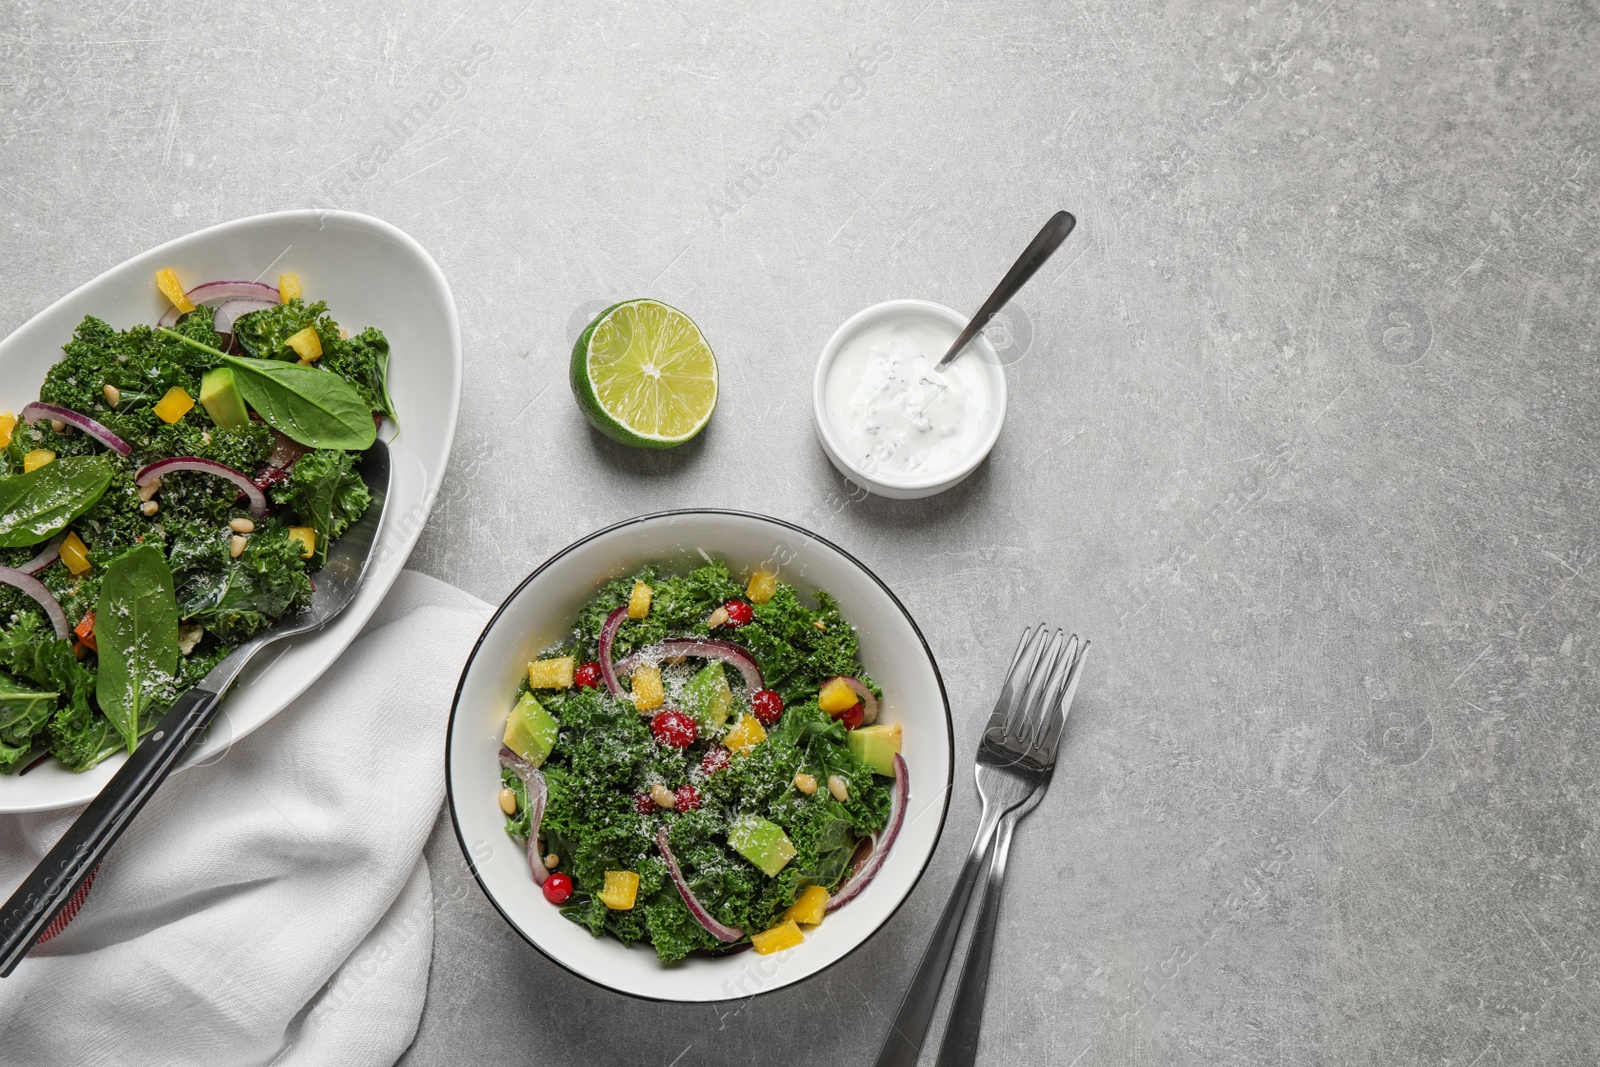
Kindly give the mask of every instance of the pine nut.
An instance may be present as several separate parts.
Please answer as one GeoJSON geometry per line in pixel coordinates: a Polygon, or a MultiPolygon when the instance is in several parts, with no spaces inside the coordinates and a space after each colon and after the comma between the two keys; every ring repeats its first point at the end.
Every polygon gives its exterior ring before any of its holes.
{"type": "Polygon", "coordinates": [[[179,626],[179,645],[181,653],[185,656],[190,655],[204,635],[205,631],[203,626],[198,624],[185,624],[179,626]]]}
{"type": "Polygon", "coordinates": [[[147,500],[139,506],[141,513],[147,517],[155,515],[159,509],[159,504],[153,500],[147,500]]]}
{"type": "Polygon", "coordinates": [[[671,809],[675,807],[676,799],[673,791],[669,789],[659,782],[651,787],[650,794],[652,799],[657,806],[664,809],[671,809]]]}
{"type": "Polygon", "coordinates": [[[802,793],[808,795],[814,795],[817,789],[817,782],[814,776],[802,772],[795,775],[793,781],[794,786],[802,793]]]}
{"type": "Polygon", "coordinates": [[[158,492],[161,487],[162,483],[160,478],[156,478],[139,488],[139,496],[141,501],[148,502],[158,492]]]}
{"type": "Polygon", "coordinates": [[[67,424],[63,421],[59,420],[51,420],[50,425],[53,432],[59,435],[64,434],[67,428],[67,424]]]}
{"type": "Polygon", "coordinates": [[[212,443],[212,437],[209,431],[206,430],[202,432],[202,443],[208,445],[212,443]]]}
{"type": "Polygon", "coordinates": [[[725,607],[719,607],[706,619],[706,626],[710,629],[715,629],[725,624],[728,620],[728,614],[725,607]]]}
{"type": "Polygon", "coordinates": [[[813,626],[821,631],[826,631],[827,627],[826,623],[822,620],[813,620],[813,626]]]}
{"type": "Polygon", "coordinates": [[[498,794],[498,804],[503,813],[507,815],[514,815],[517,809],[517,797],[515,791],[510,788],[502,788],[498,794]]]}
{"type": "Polygon", "coordinates": [[[841,802],[846,802],[849,798],[849,791],[846,783],[839,775],[831,775],[828,780],[828,789],[835,799],[841,802]]]}
{"type": "Polygon", "coordinates": [[[544,857],[544,864],[547,869],[554,869],[559,866],[560,858],[556,853],[550,853],[544,857]]]}
{"type": "Polygon", "coordinates": [[[246,548],[249,539],[244,536],[236,534],[231,537],[229,552],[231,557],[237,559],[246,548]]]}
{"type": "Polygon", "coordinates": [[[255,526],[253,520],[245,517],[236,517],[229,524],[230,528],[236,533],[243,534],[248,534],[254,532],[255,526]]]}
{"type": "Polygon", "coordinates": [[[115,408],[120,404],[120,390],[110,383],[106,383],[103,387],[103,392],[106,400],[110,407],[115,408]]]}

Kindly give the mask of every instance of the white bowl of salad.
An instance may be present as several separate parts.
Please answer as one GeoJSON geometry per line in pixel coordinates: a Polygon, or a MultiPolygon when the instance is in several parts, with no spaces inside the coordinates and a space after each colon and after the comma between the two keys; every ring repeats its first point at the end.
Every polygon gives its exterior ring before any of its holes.
{"type": "Polygon", "coordinates": [[[734,511],[694,510],[645,515],[599,531],[555,554],[521,583],[488,624],[463,671],[449,724],[446,756],[449,805],[460,844],[486,895],[520,936],[578,976],[631,996],[684,1003],[740,999],[792,985],[842,959],[883,925],[911,891],[933,854],[945,818],[953,767],[951,719],[937,666],[915,623],[893,593],[860,562],[815,534],[776,519],[734,511]]]}

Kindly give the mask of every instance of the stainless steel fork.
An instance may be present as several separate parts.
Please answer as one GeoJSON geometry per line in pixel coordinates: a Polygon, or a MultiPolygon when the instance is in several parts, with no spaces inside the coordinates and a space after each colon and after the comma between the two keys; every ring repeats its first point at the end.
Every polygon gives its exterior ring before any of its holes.
{"type": "Polygon", "coordinates": [[[931,940],[906,993],[876,1061],[877,1067],[914,1067],[936,1006],[942,982],[988,847],[1002,818],[1025,803],[1049,779],[1064,723],[1067,696],[1073,690],[1081,663],[1078,638],[1059,630],[1051,632],[1041,625],[1024,632],[979,746],[975,774],[982,810],[974,843],[931,940]]]}
{"type": "MultiPolygon", "coordinates": [[[[976,1062],[1004,878],[1012,835],[1017,824],[1035,808],[1046,793],[1054,770],[1053,765],[1028,800],[1002,817],[997,829],[979,911],[936,1062],[936,1067],[969,1067],[976,1062]]],[[[1089,642],[1083,640],[1074,650],[1068,667],[1065,693],[1060,702],[1060,722],[1064,721],[1073,700],[1089,642]]],[[[1053,709],[1046,707],[1043,714],[1049,716],[1053,709]]]]}

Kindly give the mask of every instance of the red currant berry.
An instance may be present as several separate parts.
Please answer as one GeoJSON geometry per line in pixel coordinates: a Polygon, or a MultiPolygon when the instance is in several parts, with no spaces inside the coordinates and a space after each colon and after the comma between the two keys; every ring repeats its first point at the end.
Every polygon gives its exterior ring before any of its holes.
{"type": "Polygon", "coordinates": [[[639,792],[633,796],[633,805],[636,812],[642,815],[650,815],[659,810],[649,792],[639,792]]]}
{"type": "Polygon", "coordinates": [[[700,770],[707,775],[712,774],[729,766],[731,762],[731,753],[726,748],[718,747],[713,747],[706,752],[700,763],[700,770]]]}
{"type": "Polygon", "coordinates": [[[864,717],[864,707],[859,701],[841,714],[839,718],[847,730],[853,730],[861,725],[864,717]]]}
{"type": "Polygon", "coordinates": [[[748,602],[741,600],[730,600],[723,607],[727,614],[727,625],[736,628],[741,627],[751,622],[753,618],[753,609],[748,602]]]}
{"type": "Polygon", "coordinates": [[[656,741],[663,746],[682,749],[693,743],[697,735],[696,724],[690,716],[679,710],[666,710],[657,713],[651,720],[650,729],[656,741]]]}
{"type": "Polygon", "coordinates": [[[572,895],[573,885],[571,877],[564,873],[553,873],[547,876],[542,888],[543,894],[547,900],[553,904],[562,904],[572,895]]]}
{"type": "Polygon", "coordinates": [[[599,662],[589,662],[581,665],[574,671],[574,682],[577,687],[585,689],[592,689],[599,688],[604,681],[599,662]]]}
{"type": "Polygon", "coordinates": [[[752,694],[751,701],[754,716],[763,726],[769,726],[778,722],[784,710],[784,702],[778,693],[769,689],[761,689],[752,694]]]}
{"type": "Polygon", "coordinates": [[[675,810],[680,812],[691,811],[701,806],[702,800],[700,792],[695,786],[687,784],[679,787],[675,792],[675,810]]]}

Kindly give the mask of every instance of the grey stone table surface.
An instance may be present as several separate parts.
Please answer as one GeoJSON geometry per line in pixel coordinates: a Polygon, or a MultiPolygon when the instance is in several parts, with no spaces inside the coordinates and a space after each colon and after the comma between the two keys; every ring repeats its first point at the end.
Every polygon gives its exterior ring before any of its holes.
{"type": "MultiPolygon", "coordinates": [[[[1581,1064],[1600,1060],[1597,509],[1600,16],[1591,2],[932,2],[849,4],[493,0],[266,4],[13,0],[0,13],[0,331],[126,256],[198,227],[263,210],[326,204],[377,214],[407,229],[438,257],[459,299],[467,363],[454,465],[412,565],[495,602],[548,553],[598,526],[659,507],[732,505],[805,523],[858,554],[903,598],[929,637],[950,689],[960,750],[969,750],[1020,625],[1047,616],[1096,640],[1054,789],[1018,835],[984,1038],[984,1061],[1022,1064],[1227,1063],[1581,1064]],[[927,503],[861,499],[832,471],[811,435],[808,376],[824,339],[854,309],[898,295],[973,307],[1049,211],[1076,212],[1080,229],[992,332],[1010,358],[1011,415],[996,452],[967,484],[927,503]],[[720,353],[724,396],[705,438],[668,455],[630,452],[587,431],[563,381],[569,341],[596,307],[646,293],[691,310],[720,353]]],[[[428,1005],[407,1064],[821,1064],[871,1059],[970,839],[977,802],[963,770],[937,860],[905,909],[860,952],[801,987],[717,1008],[630,1002],[571,977],[511,935],[476,890],[443,823],[428,850],[438,897],[428,1005]]]]}

